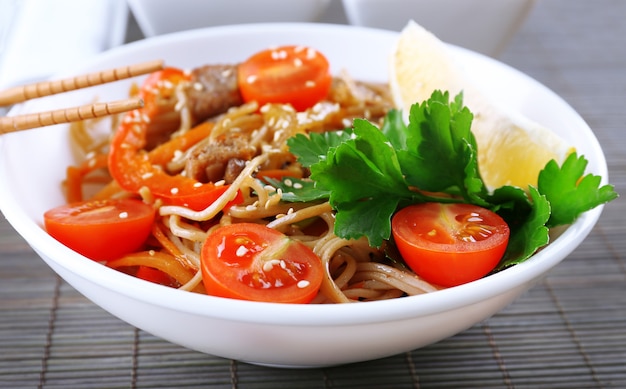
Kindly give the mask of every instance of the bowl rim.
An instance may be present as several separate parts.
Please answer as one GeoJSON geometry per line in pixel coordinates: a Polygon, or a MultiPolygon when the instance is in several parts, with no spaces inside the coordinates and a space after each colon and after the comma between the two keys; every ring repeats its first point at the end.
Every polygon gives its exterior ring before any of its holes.
{"type": "MultiPolygon", "coordinates": [[[[584,214],[545,249],[537,253],[528,261],[482,279],[463,285],[427,294],[382,301],[348,304],[296,305],[243,301],[196,294],[155,285],[124,274],[82,257],[52,238],[20,208],[18,200],[8,191],[4,190],[0,192],[0,209],[13,227],[36,250],[43,246],[51,261],[82,278],[135,300],[173,310],[197,315],[233,321],[295,326],[336,326],[404,320],[426,315],[431,315],[473,304],[506,292],[514,287],[531,283],[571,253],[592,229],[600,216],[603,206],[598,207],[584,214]],[[36,245],[31,242],[43,242],[36,245]]],[[[79,74],[80,69],[93,68],[102,61],[121,57],[141,48],[175,42],[233,33],[268,31],[288,33],[298,32],[314,33],[322,29],[339,34],[346,33],[397,36],[397,32],[372,28],[318,23],[254,23],[254,24],[222,26],[185,31],[148,38],[127,44],[103,53],[75,67],[63,74],[79,74]]],[[[608,170],[604,154],[592,130],[572,107],[547,87],[523,73],[503,63],[475,52],[450,45],[452,49],[504,67],[546,93],[558,99],[570,112],[573,119],[578,120],[593,141],[591,147],[598,152],[594,156],[598,171],[605,183],[608,179],[608,170]]],[[[0,160],[10,139],[5,134],[0,140],[0,160]]],[[[0,182],[5,179],[7,167],[0,163],[0,182]]],[[[18,105],[10,114],[18,113],[21,109],[18,105]]]]}

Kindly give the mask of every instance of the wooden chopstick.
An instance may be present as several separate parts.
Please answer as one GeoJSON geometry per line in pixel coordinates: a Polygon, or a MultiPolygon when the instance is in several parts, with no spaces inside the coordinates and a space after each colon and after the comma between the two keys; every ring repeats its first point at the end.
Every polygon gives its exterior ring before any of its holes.
{"type": "Polygon", "coordinates": [[[0,106],[13,104],[25,101],[31,99],[93,86],[124,79],[153,72],[162,69],[164,65],[162,59],[97,72],[60,80],[52,81],[48,81],[22,86],[14,87],[0,92],[0,106]]]}
{"type": "Polygon", "coordinates": [[[129,99],[104,103],[96,103],[83,106],[37,113],[28,114],[10,117],[0,117],[0,134],[5,134],[11,132],[57,124],[70,122],[100,117],[124,112],[143,107],[144,103],[142,99],[129,99]]]}

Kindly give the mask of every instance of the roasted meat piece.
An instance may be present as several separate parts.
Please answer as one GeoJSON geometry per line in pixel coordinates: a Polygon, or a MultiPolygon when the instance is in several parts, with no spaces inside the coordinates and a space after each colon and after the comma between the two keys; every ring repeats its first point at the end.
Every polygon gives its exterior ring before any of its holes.
{"type": "Polygon", "coordinates": [[[193,117],[196,123],[226,112],[230,107],[242,105],[243,101],[238,88],[237,79],[237,65],[206,65],[195,69],[191,72],[191,86],[188,92],[189,105],[193,117]]]}
{"type": "Polygon", "coordinates": [[[246,138],[234,136],[230,136],[222,138],[210,143],[206,146],[197,150],[189,156],[185,166],[185,173],[187,177],[191,177],[201,182],[215,182],[224,179],[227,183],[231,183],[239,174],[245,166],[245,162],[253,158],[256,153],[256,148],[249,144],[246,138]]]}

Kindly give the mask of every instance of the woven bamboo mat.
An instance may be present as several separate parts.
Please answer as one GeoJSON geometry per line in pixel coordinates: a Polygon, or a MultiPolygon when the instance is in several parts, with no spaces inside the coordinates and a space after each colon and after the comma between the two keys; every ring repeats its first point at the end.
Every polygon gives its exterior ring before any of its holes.
{"type": "MultiPolygon", "coordinates": [[[[493,317],[451,338],[421,349],[380,360],[330,368],[303,370],[281,370],[250,365],[194,352],[166,342],[120,321],[91,303],[55,275],[30,249],[4,220],[0,220],[0,388],[27,388],[278,388],[626,388],[626,250],[626,201],[622,198],[607,206],[599,223],[582,245],[543,280],[508,307],[493,317]]],[[[574,106],[595,131],[607,155],[611,181],[622,195],[626,193],[626,139],[622,134],[626,125],[626,24],[626,3],[618,0],[552,0],[538,2],[526,24],[500,59],[525,72],[550,87],[574,106]]]]}

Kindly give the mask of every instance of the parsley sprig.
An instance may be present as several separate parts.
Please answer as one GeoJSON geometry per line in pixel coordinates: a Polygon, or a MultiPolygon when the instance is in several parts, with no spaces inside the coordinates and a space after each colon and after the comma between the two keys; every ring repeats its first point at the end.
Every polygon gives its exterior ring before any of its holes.
{"type": "Polygon", "coordinates": [[[555,161],[549,162],[539,175],[537,187],[529,186],[526,191],[519,187],[504,186],[488,192],[479,172],[476,141],[470,129],[474,115],[463,104],[462,93],[450,100],[448,92],[435,91],[427,101],[414,104],[410,109],[408,125],[404,121],[399,110],[390,110],[380,128],[364,119],[355,119],[351,129],[320,134],[298,135],[288,140],[289,149],[303,166],[310,168],[311,174],[308,179],[297,180],[299,185],[293,185],[294,179],[289,182],[273,180],[272,184],[283,191],[283,201],[315,201],[328,200],[336,213],[335,234],[346,239],[366,237],[371,245],[378,247],[391,237],[391,217],[399,209],[410,204],[425,202],[465,202],[485,207],[499,214],[509,224],[511,235],[507,249],[498,269],[523,261],[549,241],[549,228],[571,223],[582,213],[618,197],[611,184],[600,187],[600,177],[590,174],[583,176],[588,160],[572,152],[560,167],[555,161]]]}

